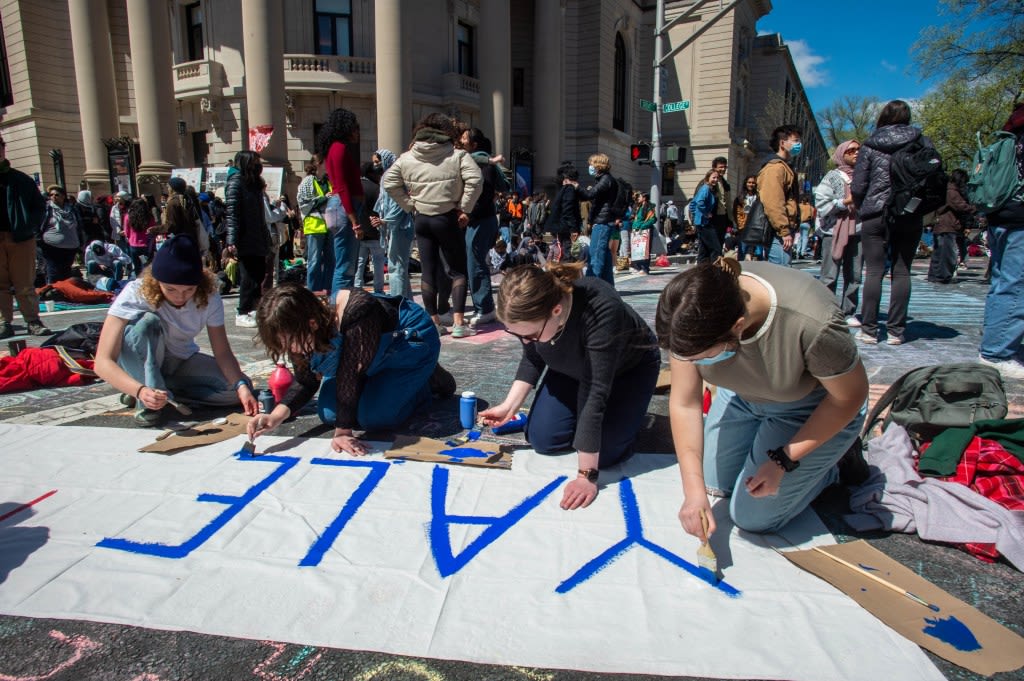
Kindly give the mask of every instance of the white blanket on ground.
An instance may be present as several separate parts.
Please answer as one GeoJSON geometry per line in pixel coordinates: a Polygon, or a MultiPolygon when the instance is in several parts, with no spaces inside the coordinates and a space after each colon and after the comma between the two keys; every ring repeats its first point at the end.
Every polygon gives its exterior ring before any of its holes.
{"type": "Polygon", "coordinates": [[[891,424],[882,436],[869,441],[866,459],[872,470],[871,477],[851,495],[850,506],[853,513],[845,518],[857,531],[879,528],[917,534],[924,540],[954,543],[990,543],[1018,569],[1024,570],[1024,513],[1012,511],[988,499],[962,484],[921,477],[914,468],[912,444],[905,429],[891,424]]]}
{"type": "Polygon", "coordinates": [[[804,513],[780,535],[748,535],[730,526],[724,503],[715,507],[720,530],[712,542],[726,581],[715,587],[693,566],[698,542],[681,531],[676,516],[680,501],[678,473],[672,456],[642,455],[602,474],[602,492],[590,508],[568,513],[558,507],[566,477],[576,474],[575,459],[517,452],[511,472],[384,461],[378,454],[358,459],[332,454],[327,440],[261,439],[258,446],[281,450],[255,458],[238,458],[241,438],[168,457],[136,452],[154,433],[100,428],[0,426],[0,515],[56,489],[54,494],[0,522],[0,612],[13,615],[82,619],[247,638],[497,664],[623,673],[805,680],[939,680],[943,678],[925,654],[825,582],[793,566],[769,548],[826,544],[833,540],[811,510],[804,513]]]}

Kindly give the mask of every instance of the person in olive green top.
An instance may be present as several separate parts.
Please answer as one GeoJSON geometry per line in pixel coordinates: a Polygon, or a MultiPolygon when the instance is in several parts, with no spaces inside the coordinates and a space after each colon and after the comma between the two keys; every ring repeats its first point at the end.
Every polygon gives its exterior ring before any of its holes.
{"type": "Polygon", "coordinates": [[[14,316],[13,301],[17,299],[19,308],[28,328],[28,333],[35,335],[50,335],[51,331],[42,323],[39,314],[39,303],[34,286],[36,267],[36,230],[42,224],[46,211],[46,203],[34,181],[24,173],[12,168],[5,154],[6,143],[0,138],[0,315],[0,339],[14,337],[13,320],[14,316]]]}
{"type": "Polygon", "coordinates": [[[737,527],[752,532],[776,532],[804,509],[826,487],[838,480],[837,465],[854,442],[865,420],[868,380],[855,343],[831,292],[807,273],[767,263],[744,263],[742,274],[737,260],[723,259],[684,271],[666,286],[659,301],[655,322],[660,345],[670,351],[671,383],[669,416],[686,499],[678,515],[686,532],[704,539],[700,513],[708,514],[710,535],[715,529],[707,494],[730,497],[729,512],[737,527]],[[719,386],[706,419],[701,418],[703,381],[719,386]]]}

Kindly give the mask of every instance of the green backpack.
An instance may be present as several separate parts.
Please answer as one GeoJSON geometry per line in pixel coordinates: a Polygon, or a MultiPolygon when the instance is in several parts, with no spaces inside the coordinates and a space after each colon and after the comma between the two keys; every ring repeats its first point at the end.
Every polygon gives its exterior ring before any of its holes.
{"type": "Polygon", "coordinates": [[[975,363],[956,363],[917,368],[908,372],[895,381],[879,399],[868,415],[862,432],[865,440],[885,409],[890,408],[882,423],[883,431],[891,422],[903,426],[914,440],[929,441],[948,427],[965,427],[981,419],[1003,419],[1008,411],[1008,404],[999,372],[995,368],[975,363]]]}
{"type": "Polygon", "coordinates": [[[968,200],[982,212],[989,213],[997,211],[1011,198],[1024,193],[1024,178],[1019,176],[1016,155],[1016,136],[1009,132],[1000,131],[993,133],[996,140],[988,146],[982,146],[982,134],[978,131],[977,136],[978,149],[975,154],[967,185],[968,200]]]}

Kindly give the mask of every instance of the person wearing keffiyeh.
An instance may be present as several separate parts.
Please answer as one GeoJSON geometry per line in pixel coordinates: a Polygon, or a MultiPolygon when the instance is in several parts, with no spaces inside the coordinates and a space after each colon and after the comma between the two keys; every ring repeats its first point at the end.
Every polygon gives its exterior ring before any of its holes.
{"type": "Polygon", "coordinates": [[[840,292],[840,306],[849,327],[859,327],[860,323],[855,315],[858,305],[862,271],[862,255],[860,227],[850,190],[850,185],[860,146],[859,141],[850,139],[839,144],[832,155],[837,168],[828,172],[814,191],[816,209],[819,213],[823,237],[820,281],[835,293],[837,289],[838,278],[841,270],[843,282],[840,292]]]}

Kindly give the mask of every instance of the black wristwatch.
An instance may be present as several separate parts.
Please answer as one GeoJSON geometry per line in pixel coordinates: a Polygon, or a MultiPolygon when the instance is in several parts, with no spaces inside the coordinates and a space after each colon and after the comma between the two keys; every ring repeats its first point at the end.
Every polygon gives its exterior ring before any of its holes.
{"type": "Polygon", "coordinates": [[[768,451],[767,456],[779,466],[786,473],[791,472],[800,466],[799,461],[795,461],[789,458],[783,447],[779,447],[768,451]]]}
{"type": "Polygon", "coordinates": [[[587,480],[596,484],[598,480],[599,474],[599,469],[593,468],[589,469],[578,469],[578,477],[585,477],[587,480]]]}

